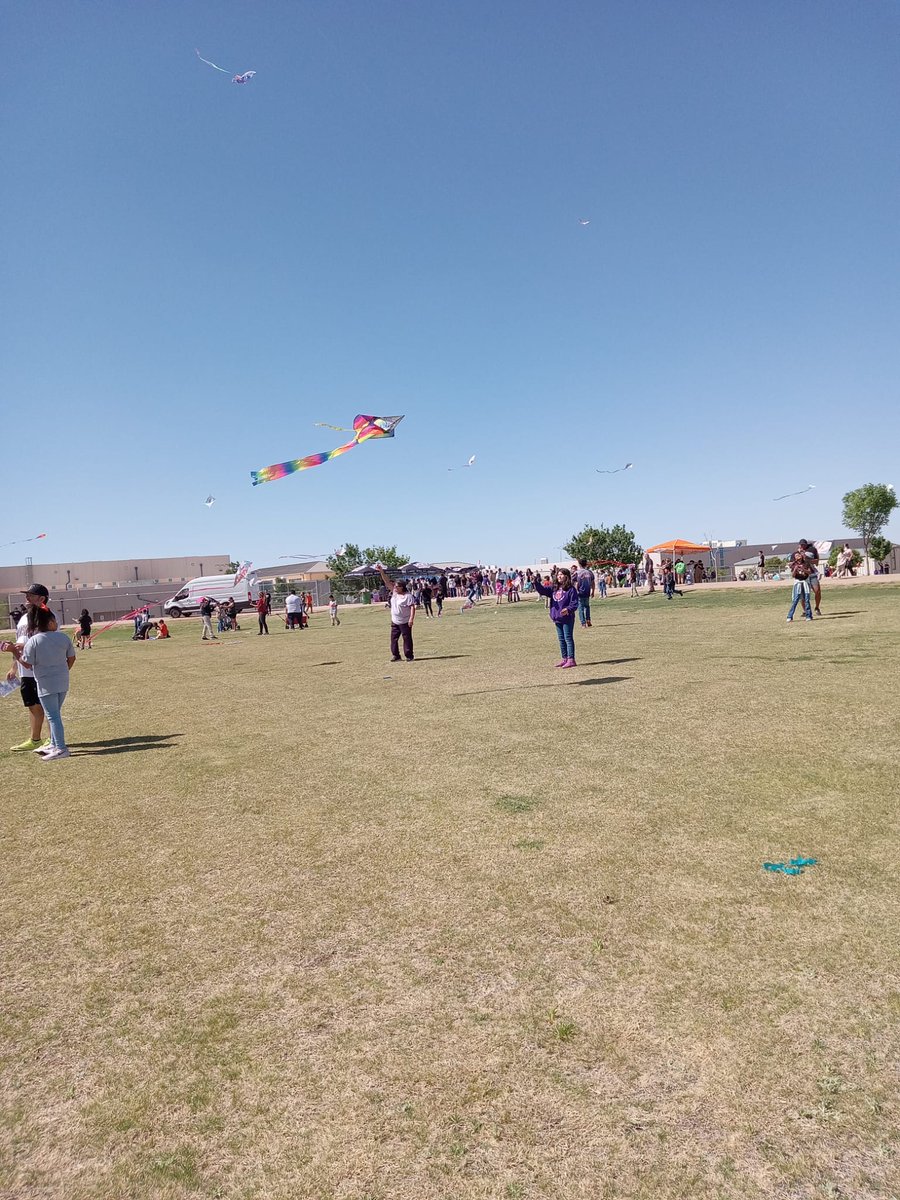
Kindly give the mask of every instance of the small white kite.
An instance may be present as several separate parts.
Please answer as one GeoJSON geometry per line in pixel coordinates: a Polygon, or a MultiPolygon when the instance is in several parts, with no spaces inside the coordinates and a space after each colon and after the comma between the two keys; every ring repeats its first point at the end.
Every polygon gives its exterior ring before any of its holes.
{"type": "Polygon", "coordinates": [[[583,227],[590,225],[590,219],[579,219],[579,225],[583,227]]]}
{"type": "Polygon", "coordinates": [[[774,498],[774,501],[778,501],[795,496],[801,495],[815,489],[815,485],[811,484],[799,491],[774,498]]]}
{"type": "Polygon", "coordinates": [[[633,469],[634,463],[627,463],[622,467],[614,469],[597,469],[597,473],[613,474],[633,469]]]}
{"type": "MultiPolygon", "coordinates": [[[[249,70],[244,72],[236,74],[232,76],[231,82],[237,84],[242,84],[246,83],[255,76],[256,71],[249,70]]],[[[200,61],[212,67],[221,73],[230,74],[229,71],[206,59],[201,56],[199,50],[195,48],[195,52],[200,61]]]]}
{"type": "Polygon", "coordinates": [[[447,469],[451,471],[470,468],[474,466],[476,459],[476,455],[472,455],[468,460],[467,463],[460,467],[453,467],[447,469]]]}
{"type": "Polygon", "coordinates": [[[207,508],[211,508],[215,502],[215,497],[211,494],[207,496],[207,497],[204,503],[207,508]]]}

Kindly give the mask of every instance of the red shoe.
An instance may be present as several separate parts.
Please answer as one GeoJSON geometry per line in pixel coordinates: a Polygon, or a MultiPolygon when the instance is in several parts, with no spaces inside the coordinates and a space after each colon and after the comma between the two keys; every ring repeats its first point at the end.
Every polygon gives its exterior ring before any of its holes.
{"type": "Polygon", "coordinates": [[[561,667],[565,668],[569,668],[576,667],[577,665],[576,661],[572,658],[570,658],[561,663],[561,667]]]}
{"type": "Polygon", "coordinates": [[[587,627],[590,628],[592,627],[592,623],[589,619],[586,623],[587,627]]]}
{"type": "Polygon", "coordinates": [[[557,669],[565,667],[568,663],[568,659],[564,659],[554,665],[557,669]]]}

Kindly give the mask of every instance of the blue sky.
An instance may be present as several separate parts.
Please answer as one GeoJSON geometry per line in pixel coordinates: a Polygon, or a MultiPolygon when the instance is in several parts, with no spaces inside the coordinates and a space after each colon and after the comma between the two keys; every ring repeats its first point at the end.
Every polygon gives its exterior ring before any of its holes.
{"type": "MultiPolygon", "coordinates": [[[[7,453],[3,541],[46,530],[36,561],[227,551],[263,564],[283,554],[324,552],[343,542],[394,543],[416,558],[532,559],[553,554],[582,524],[625,522],[645,545],[670,536],[772,540],[840,535],[840,496],[864,481],[895,482],[900,354],[900,100],[896,83],[900,9],[895,3],[502,0],[209,3],[67,2],[5,5],[2,108],[3,412],[22,452],[7,453]],[[253,489],[249,470],[337,445],[341,437],[313,422],[348,423],[355,413],[407,414],[394,440],[366,444],[328,465],[253,489]],[[197,61],[193,48],[226,69],[258,71],[245,87],[197,61]],[[771,498],[810,484],[817,491],[775,505],[771,498]],[[595,472],[629,461],[635,470],[610,477],[595,472]],[[476,453],[475,469],[448,473],[476,453]]],[[[20,547],[0,551],[0,562],[20,561],[20,547]]]]}

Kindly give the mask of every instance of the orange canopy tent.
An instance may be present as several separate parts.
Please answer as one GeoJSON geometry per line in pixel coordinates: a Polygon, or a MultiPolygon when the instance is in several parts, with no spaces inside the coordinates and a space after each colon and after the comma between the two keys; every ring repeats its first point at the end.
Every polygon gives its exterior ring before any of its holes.
{"type": "Polygon", "coordinates": [[[687,553],[707,552],[711,549],[708,545],[698,544],[685,540],[676,538],[656,545],[647,549],[647,553],[662,552],[674,555],[681,555],[687,553]]]}

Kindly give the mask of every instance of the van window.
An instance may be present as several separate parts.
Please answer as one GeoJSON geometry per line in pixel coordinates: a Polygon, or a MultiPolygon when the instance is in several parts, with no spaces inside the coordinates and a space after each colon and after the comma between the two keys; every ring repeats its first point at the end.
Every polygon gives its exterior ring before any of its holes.
{"type": "Polygon", "coordinates": [[[188,598],[189,592],[187,588],[184,588],[173,597],[173,600],[176,601],[182,600],[188,598]]]}

